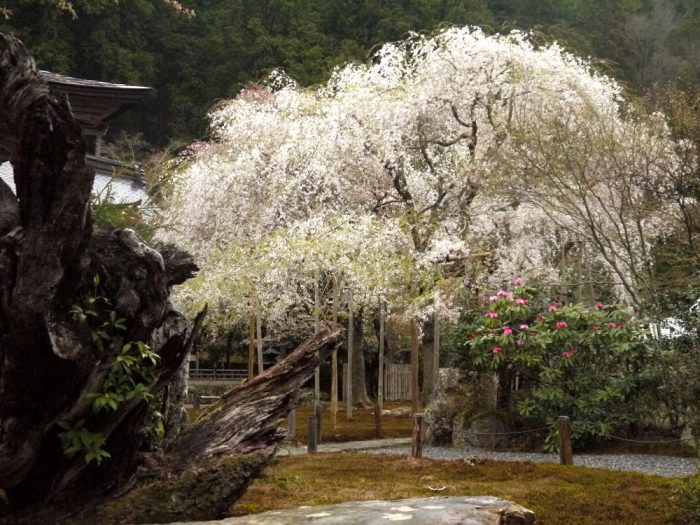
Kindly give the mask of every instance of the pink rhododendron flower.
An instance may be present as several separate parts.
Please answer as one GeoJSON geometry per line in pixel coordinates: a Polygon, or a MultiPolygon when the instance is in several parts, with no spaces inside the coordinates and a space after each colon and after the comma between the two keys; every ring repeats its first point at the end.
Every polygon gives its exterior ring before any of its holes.
{"type": "Polygon", "coordinates": [[[503,329],[503,334],[509,336],[513,333],[511,328],[507,326],[504,326],[503,329]]]}
{"type": "Polygon", "coordinates": [[[509,297],[509,292],[504,290],[499,290],[501,291],[497,292],[497,296],[506,298],[509,297]]]}
{"type": "Polygon", "coordinates": [[[518,339],[516,343],[519,346],[523,346],[525,343],[523,339],[518,339]]]}
{"type": "Polygon", "coordinates": [[[519,326],[519,329],[524,330],[525,330],[529,329],[529,325],[524,323],[519,326]]]}
{"type": "Polygon", "coordinates": [[[608,328],[615,329],[613,328],[618,328],[619,326],[618,324],[614,322],[611,322],[607,324],[608,328]]]}
{"type": "Polygon", "coordinates": [[[602,309],[604,307],[603,303],[597,303],[596,306],[598,309],[602,309]]]}
{"type": "Polygon", "coordinates": [[[551,312],[556,310],[558,308],[554,305],[550,305],[547,310],[551,312]]]}
{"type": "Polygon", "coordinates": [[[492,351],[493,354],[497,354],[501,352],[502,350],[502,348],[500,347],[494,347],[492,351]]]}
{"type": "Polygon", "coordinates": [[[566,358],[570,357],[570,353],[568,351],[564,351],[563,353],[562,351],[562,356],[566,358]]]}
{"type": "Polygon", "coordinates": [[[598,331],[599,330],[599,326],[598,325],[594,325],[590,328],[594,331],[598,331]]]}
{"type": "Polygon", "coordinates": [[[559,329],[568,327],[568,323],[564,321],[560,321],[556,323],[556,328],[559,329]]]}
{"type": "Polygon", "coordinates": [[[525,282],[523,278],[522,277],[518,277],[514,280],[514,284],[517,286],[522,286],[525,282]]]}
{"type": "Polygon", "coordinates": [[[519,298],[515,300],[515,303],[519,305],[526,305],[528,304],[528,300],[526,299],[519,298]]]}
{"type": "Polygon", "coordinates": [[[494,302],[494,301],[498,300],[498,296],[494,295],[490,296],[489,295],[489,300],[490,302],[494,302]]]}
{"type": "Polygon", "coordinates": [[[487,312],[484,316],[487,318],[498,318],[498,313],[496,312],[487,312]]]}

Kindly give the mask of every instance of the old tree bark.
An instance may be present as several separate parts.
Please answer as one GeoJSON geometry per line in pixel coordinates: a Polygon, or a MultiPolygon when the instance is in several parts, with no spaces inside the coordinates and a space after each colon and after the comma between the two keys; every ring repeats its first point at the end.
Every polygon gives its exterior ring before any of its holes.
{"type": "Polygon", "coordinates": [[[158,399],[162,390],[182,368],[194,329],[169,303],[169,288],[191,277],[197,269],[190,256],[171,246],[150,249],[130,230],[92,233],[89,200],[94,174],[84,163],[85,145],[66,101],[50,95],[22,44],[13,37],[0,35],[0,160],[12,161],[17,196],[0,180],[0,501],[0,522],[58,522],[99,500],[119,494],[122,499],[103,504],[101,521],[148,522],[215,518],[224,512],[272,457],[282,437],[276,428],[280,419],[298,402],[298,387],[332,350],[340,336],[339,330],[325,330],[301,346],[288,360],[220,400],[207,415],[163,447],[155,447],[146,430],[150,399],[158,399]]]}

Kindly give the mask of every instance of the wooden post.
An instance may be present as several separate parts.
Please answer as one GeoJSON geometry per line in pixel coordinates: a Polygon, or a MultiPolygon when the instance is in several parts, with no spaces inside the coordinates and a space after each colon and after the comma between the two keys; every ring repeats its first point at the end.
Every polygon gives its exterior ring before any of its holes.
{"type": "Polygon", "coordinates": [[[375,430],[375,434],[377,438],[382,438],[383,436],[382,409],[378,399],[374,404],[374,414],[375,430]]]}
{"type": "Polygon", "coordinates": [[[412,457],[417,458],[422,458],[422,437],[423,415],[422,413],[413,413],[414,421],[412,439],[412,457]]]}
{"type": "Polygon", "coordinates": [[[249,320],[248,339],[248,379],[252,379],[254,376],[255,352],[255,329],[256,323],[255,316],[252,314],[249,320]]]}
{"type": "Polygon", "coordinates": [[[416,319],[411,319],[411,350],[410,354],[411,370],[411,389],[412,409],[412,413],[417,414],[419,407],[419,376],[418,361],[419,357],[418,353],[419,341],[418,328],[416,319]]]}
{"type": "Polygon", "coordinates": [[[316,416],[311,416],[308,421],[307,449],[309,454],[313,454],[317,453],[318,448],[317,433],[318,424],[316,416]]]}
{"type": "Polygon", "coordinates": [[[346,417],[348,421],[352,420],[353,399],[352,386],[352,373],[353,351],[353,335],[354,330],[353,325],[353,292],[351,288],[349,291],[348,304],[348,338],[347,361],[346,382],[346,386],[345,390],[346,394],[346,417]]]}
{"type": "Polygon", "coordinates": [[[559,444],[560,464],[563,465],[573,465],[573,458],[571,438],[571,426],[569,416],[559,416],[558,419],[559,444]]]}
{"type": "Polygon", "coordinates": [[[261,321],[259,302],[257,306],[256,323],[256,335],[257,349],[258,371],[258,375],[262,374],[264,370],[263,355],[262,344],[261,321]]]}
{"type": "Polygon", "coordinates": [[[287,434],[289,438],[296,438],[297,430],[297,423],[296,410],[289,411],[288,417],[287,430],[287,434]]]}
{"type": "Polygon", "coordinates": [[[433,361],[432,367],[433,381],[433,393],[437,390],[439,382],[439,375],[440,339],[440,326],[438,312],[437,314],[437,307],[434,316],[434,338],[433,361]]]}
{"type": "MultiPolygon", "coordinates": [[[[334,349],[331,356],[331,417],[330,426],[331,434],[335,436],[337,425],[338,397],[338,360],[337,349],[334,349]]],[[[338,321],[338,314],[340,295],[340,291],[337,279],[334,279],[333,288],[333,301],[332,324],[335,327],[338,321]]]]}
{"type": "Polygon", "coordinates": [[[321,443],[322,439],[322,405],[318,401],[315,406],[314,412],[316,419],[317,423],[316,428],[316,433],[317,443],[321,443]]]}

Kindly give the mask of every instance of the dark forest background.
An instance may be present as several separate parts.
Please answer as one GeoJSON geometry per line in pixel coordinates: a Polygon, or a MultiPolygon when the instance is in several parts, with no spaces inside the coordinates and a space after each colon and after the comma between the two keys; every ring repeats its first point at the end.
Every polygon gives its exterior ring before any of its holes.
{"type": "Polygon", "coordinates": [[[190,0],[183,3],[197,12],[191,19],[153,0],[75,0],[75,16],[52,6],[53,1],[14,0],[12,18],[0,21],[0,32],[14,32],[28,45],[40,68],[64,74],[98,80],[150,86],[155,89],[140,111],[127,112],[111,129],[112,141],[120,131],[141,132],[147,142],[157,147],[184,144],[206,136],[206,113],[217,101],[233,97],[246,84],[264,79],[273,68],[281,67],[304,86],[323,82],[334,67],[349,60],[365,61],[377,45],[406,37],[410,31],[432,32],[442,24],[477,25],[490,34],[519,28],[533,31],[536,41],[549,42],[556,40],[575,53],[595,58],[596,67],[619,80],[633,94],[644,95],[674,88],[697,91],[700,80],[700,2],[696,0],[190,0]]]}

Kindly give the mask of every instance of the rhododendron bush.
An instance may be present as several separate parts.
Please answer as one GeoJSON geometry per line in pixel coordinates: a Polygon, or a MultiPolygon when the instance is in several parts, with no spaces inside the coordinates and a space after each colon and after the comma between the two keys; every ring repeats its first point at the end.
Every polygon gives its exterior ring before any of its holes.
{"type": "Polygon", "coordinates": [[[488,310],[484,313],[481,321],[467,330],[469,334],[463,347],[462,366],[469,371],[494,371],[498,376],[498,408],[518,413],[537,425],[543,424],[552,427],[545,444],[551,449],[556,443],[556,418],[565,414],[572,419],[574,443],[581,444],[592,437],[610,434],[639,419],[638,395],[642,386],[644,369],[650,356],[639,324],[632,318],[628,309],[599,303],[594,308],[579,304],[535,304],[534,291],[521,283],[511,291],[502,290],[489,297],[488,310]]]}
{"type": "Polygon", "coordinates": [[[258,303],[268,319],[282,319],[291,307],[309,303],[308,284],[314,275],[332,276],[370,302],[384,296],[409,315],[424,318],[437,307],[443,317],[457,316],[455,279],[465,279],[473,287],[497,286],[515,272],[554,286],[563,278],[562,259],[572,241],[589,249],[585,262],[614,284],[620,296],[640,310],[651,289],[647,280],[650,249],[675,212],[654,188],[674,158],[664,120],[626,111],[618,84],[591,71],[590,65],[555,46],[536,47],[521,33],[492,37],[472,28],[450,28],[430,37],[417,35],[382,47],[368,64],[351,64],[337,70],[324,87],[303,90],[281,72],[275,71],[264,85],[252,86],[211,112],[213,142],[193,145],[178,165],[165,199],[162,240],[175,241],[199,256],[202,271],[181,297],[189,303],[212,301],[231,314],[220,317],[223,324],[258,303]]]}

